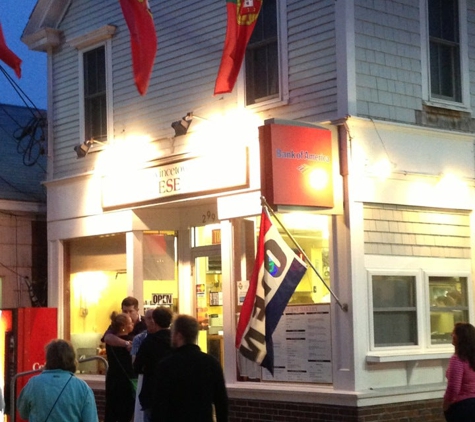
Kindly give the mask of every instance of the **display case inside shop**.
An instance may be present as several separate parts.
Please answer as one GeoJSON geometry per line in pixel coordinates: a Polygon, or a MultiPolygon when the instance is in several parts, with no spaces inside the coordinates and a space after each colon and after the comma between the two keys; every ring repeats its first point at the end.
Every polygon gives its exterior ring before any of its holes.
{"type": "Polygon", "coordinates": [[[458,322],[468,322],[467,288],[467,277],[443,277],[433,276],[429,278],[429,289],[431,309],[430,315],[431,331],[431,344],[451,344],[451,335],[454,325],[458,322]]]}

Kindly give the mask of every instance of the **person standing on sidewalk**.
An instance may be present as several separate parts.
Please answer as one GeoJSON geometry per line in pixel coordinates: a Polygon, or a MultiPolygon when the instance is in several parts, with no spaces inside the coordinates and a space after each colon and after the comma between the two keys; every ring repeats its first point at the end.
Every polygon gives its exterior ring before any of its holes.
{"type": "Polygon", "coordinates": [[[139,398],[140,404],[144,412],[144,422],[151,422],[154,382],[155,380],[154,375],[159,362],[170,353],[171,345],[170,325],[172,318],[172,313],[170,309],[165,307],[158,307],[152,311],[152,322],[147,325],[148,333],[140,346],[134,361],[134,369],[137,374],[143,374],[143,378],[142,387],[139,393],[139,398]]]}
{"type": "Polygon", "coordinates": [[[155,374],[156,384],[153,395],[152,422],[213,422],[213,405],[216,415],[216,422],[228,422],[228,398],[222,369],[219,362],[212,356],[202,352],[196,343],[199,329],[198,321],[194,317],[187,315],[179,315],[173,322],[171,330],[173,350],[171,354],[160,361],[155,374]]]}
{"type": "MultiPolygon", "coordinates": [[[[105,387],[105,418],[104,422],[130,422],[133,416],[135,401],[135,390],[134,383],[135,375],[132,364],[132,359],[130,353],[126,348],[119,346],[112,346],[106,343],[106,350],[109,367],[106,374],[105,387]]],[[[129,315],[124,313],[117,314],[113,313],[111,316],[111,330],[121,341],[132,341],[131,333],[134,326],[132,321],[129,315]]]]}
{"type": "Polygon", "coordinates": [[[455,323],[452,335],[452,343],[455,348],[455,353],[451,358],[446,372],[447,382],[447,386],[443,402],[443,408],[445,417],[447,422],[471,422],[475,421],[475,327],[468,323],[455,323]]]}
{"type": "Polygon", "coordinates": [[[18,401],[18,410],[22,419],[33,421],[64,422],[98,422],[98,416],[94,394],[89,386],[82,380],[75,376],[77,362],[73,347],[67,340],[57,339],[51,341],[46,347],[46,363],[42,373],[31,378],[20,393],[18,401]]]}
{"type": "MultiPolygon", "coordinates": [[[[122,313],[129,315],[132,321],[133,325],[133,329],[131,333],[131,337],[134,338],[137,334],[141,333],[146,330],[146,325],[144,320],[140,315],[138,305],[138,300],[132,296],[128,296],[122,300],[121,307],[122,313]]],[[[122,339],[117,336],[113,331],[110,325],[107,330],[102,337],[101,341],[107,345],[117,347],[124,347],[130,352],[132,348],[132,341],[122,339]]]]}

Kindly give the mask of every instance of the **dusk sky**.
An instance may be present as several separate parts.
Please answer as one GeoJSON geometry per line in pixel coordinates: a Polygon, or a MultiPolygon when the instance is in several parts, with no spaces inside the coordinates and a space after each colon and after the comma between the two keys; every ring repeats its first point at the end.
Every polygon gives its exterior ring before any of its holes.
{"type": "MultiPolygon", "coordinates": [[[[0,64],[10,77],[33,103],[38,109],[46,109],[47,104],[46,69],[46,53],[30,51],[28,48],[20,39],[27,22],[37,0],[1,0],[0,7],[0,20],[7,45],[22,61],[22,75],[21,80],[17,78],[13,70],[1,61],[0,64]]],[[[0,71],[0,103],[18,105],[25,105],[22,99],[11,85],[4,73],[0,71]]]]}

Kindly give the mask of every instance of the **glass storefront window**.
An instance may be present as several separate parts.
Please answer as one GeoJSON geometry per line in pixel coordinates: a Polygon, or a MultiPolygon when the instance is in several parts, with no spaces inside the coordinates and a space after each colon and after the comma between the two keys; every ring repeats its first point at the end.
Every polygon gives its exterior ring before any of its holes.
{"type": "Polygon", "coordinates": [[[177,265],[177,237],[175,231],[148,231],[143,233],[143,283],[144,305],[145,309],[160,306],[167,306],[171,307],[173,312],[178,312],[178,288],[177,265]]]}
{"type": "MultiPolygon", "coordinates": [[[[278,213],[277,217],[286,230],[279,223],[275,217],[271,215],[271,220],[284,240],[296,254],[302,256],[299,246],[315,268],[319,275],[309,266],[307,270],[292,296],[275,332],[279,332],[274,340],[274,356],[279,362],[275,364],[280,368],[272,377],[256,363],[244,358],[239,352],[237,356],[238,363],[237,376],[240,381],[304,382],[331,384],[331,357],[323,354],[331,350],[331,337],[329,315],[330,294],[326,286],[331,287],[331,271],[329,249],[329,216],[302,212],[290,212],[288,213],[278,213]],[[299,349],[302,356],[309,356],[308,359],[293,360],[295,342],[289,341],[285,334],[289,323],[292,327],[291,330],[298,330],[300,338],[299,349]],[[319,340],[328,343],[317,351],[312,346],[313,336],[318,328],[319,340]],[[313,316],[318,314],[320,318],[314,320],[313,316]]],[[[236,323],[248,288],[255,261],[260,225],[260,216],[237,219],[233,222],[234,252],[235,261],[234,268],[236,303],[235,307],[236,323]]]]}
{"type": "MultiPolygon", "coordinates": [[[[65,276],[65,300],[69,305],[69,315],[65,313],[65,338],[69,336],[79,358],[94,356],[102,351],[103,346],[100,341],[110,322],[110,316],[113,311],[119,311],[122,299],[127,296],[126,261],[126,243],[124,233],[115,235],[91,237],[76,239],[65,242],[66,270],[69,270],[69,279],[65,276]],[[68,287],[66,279],[70,282],[68,287]],[[70,332],[67,332],[68,324],[70,332]]],[[[100,373],[105,370],[99,361],[91,361],[80,365],[79,370],[85,373],[100,373]]]]}
{"type": "Polygon", "coordinates": [[[199,247],[203,246],[216,245],[221,243],[221,238],[220,223],[216,224],[211,224],[203,226],[194,227],[192,230],[192,247],[199,247]]]}
{"type": "MultiPolygon", "coordinates": [[[[328,224],[328,217],[323,215],[317,215],[306,213],[294,212],[292,213],[278,214],[279,219],[298,244],[303,250],[327,285],[330,287],[329,237],[328,224]]],[[[294,305],[314,303],[326,303],[330,302],[330,293],[317,274],[309,267],[296,289],[290,300],[289,305],[294,305]]],[[[303,258],[297,247],[274,218],[271,217],[280,234],[289,246],[293,249],[295,253],[303,258]]],[[[257,218],[256,225],[256,241],[259,232],[260,218],[257,218]]]]}
{"type": "Polygon", "coordinates": [[[224,364],[223,349],[223,303],[222,288],[221,257],[218,250],[218,254],[211,253],[206,256],[196,257],[194,264],[194,274],[196,290],[196,316],[200,326],[198,341],[201,349],[214,356],[222,365],[224,364]]]}
{"type": "MultiPolygon", "coordinates": [[[[120,312],[120,305],[129,290],[127,277],[126,240],[125,234],[113,234],[115,235],[81,238],[65,242],[66,267],[70,270],[69,287],[65,289],[65,300],[69,305],[69,315],[65,315],[69,322],[70,332],[65,333],[66,338],[70,337],[78,357],[88,357],[103,354],[105,345],[101,343],[101,338],[109,325],[112,312],[120,312]]],[[[143,251],[143,301],[145,309],[158,306],[170,306],[173,312],[178,312],[177,239],[175,231],[148,231],[143,233],[142,243],[143,251]]],[[[102,364],[92,361],[79,365],[80,372],[91,373],[103,372],[102,364]]],[[[143,314],[144,308],[139,311],[143,314]]]]}
{"type": "Polygon", "coordinates": [[[468,322],[467,278],[468,277],[455,277],[429,276],[430,312],[431,336],[431,344],[451,344],[451,335],[455,323],[460,322],[468,322]]]}

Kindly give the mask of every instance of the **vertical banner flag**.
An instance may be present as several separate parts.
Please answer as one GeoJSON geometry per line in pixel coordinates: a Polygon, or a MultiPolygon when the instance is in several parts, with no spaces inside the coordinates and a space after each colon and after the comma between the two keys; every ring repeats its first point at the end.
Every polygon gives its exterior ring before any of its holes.
{"type": "Polygon", "coordinates": [[[17,77],[21,79],[21,66],[22,60],[11,51],[6,44],[1,24],[0,25],[0,60],[2,61],[14,70],[17,77]]]}
{"type": "Polygon", "coordinates": [[[227,10],[227,28],[222,57],[215,85],[214,94],[230,93],[233,89],[243,61],[247,45],[254,29],[262,4],[262,0],[226,0],[227,10]]]}
{"type": "Polygon", "coordinates": [[[306,265],[285,242],[270,219],[267,210],[263,208],[257,248],[256,260],[251,277],[248,291],[243,303],[238,323],[236,335],[236,347],[244,357],[259,364],[269,370],[273,375],[274,361],[272,335],[296,287],[306,272],[306,265]]]}
{"type": "Polygon", "coordinates": [[[148,0],[120,0],[120,5],[130,33],[134,79],[137,88],[140,95],[145,95],[147,91],[157,50],[157,37],[152,14],[149,7],[148,0]]]}

